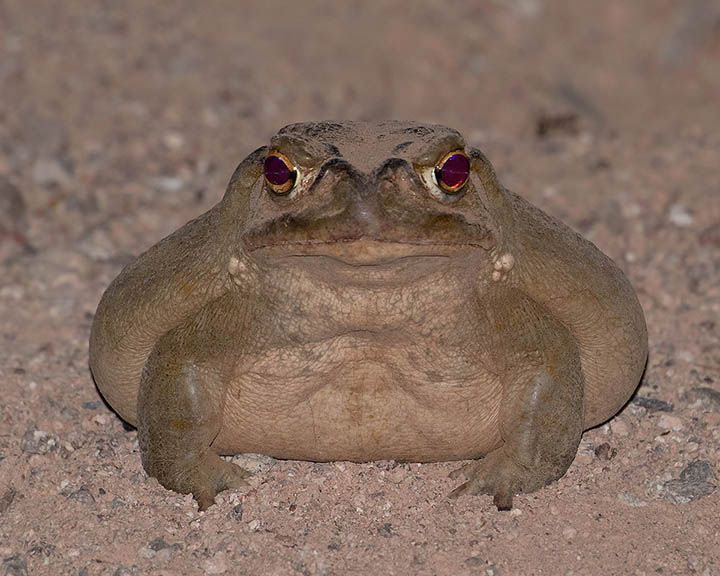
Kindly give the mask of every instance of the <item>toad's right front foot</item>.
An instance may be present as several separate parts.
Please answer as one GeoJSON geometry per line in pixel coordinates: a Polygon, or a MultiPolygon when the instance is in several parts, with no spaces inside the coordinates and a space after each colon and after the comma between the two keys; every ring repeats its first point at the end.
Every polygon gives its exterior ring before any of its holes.
{"type": "Polygon", "coordinates": [[[215,496],[222,491],[239,488],[248,484],[244,479],[252,474],[236,465],[224,460],[218,455],[209,451],[201,455],[189,455],[173,462],[166,460],[157,461],[149,452],[143,451],[142,458],[144,468],[149,475],[154,477],[166,488],[184,494],[191,493],[198,504],[199,510],[203,511],[213,505],[215,496]]]}

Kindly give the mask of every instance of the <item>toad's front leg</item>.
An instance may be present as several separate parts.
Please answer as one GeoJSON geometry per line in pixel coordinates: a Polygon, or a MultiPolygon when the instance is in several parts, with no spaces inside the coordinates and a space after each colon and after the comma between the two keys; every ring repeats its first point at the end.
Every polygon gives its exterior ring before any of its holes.
{"type": "Polygon", "coordinates": [[[515,301],[514,307],[499,313],[495,311],[495,336],[500,336],[509,350],[503,361],[503,395],[499,416],[499,426],[503,444],[480,460],[463,467],[450,474],[454,478],[462,475],[468,480],[451,493],[452,497],[468,494],[488,493],[493,495],[495,506],[504,510],[512,508],[513,496],[518,493],[534,491],[562,476],[573,461],[583,430],[583,393],[584,381],[577,342],[564,326],[548,317],[541,307],[530,301],[515,301]]]}
{"type": "Polygon", "coordinates": [[[243,485],[248,472],[222,459],[213,449],[212,443],[221,430],[228,378],[221,364],[208,360],[218,355],[212,353],[208,341],[196,336],[187,326],[180,326],[162,337],[155,346],[144,369],[138,396],[138,434],[143,466],[149,475],[156,478],[164,487],[184,494],[192,493],[202,511],[213,505],[216,493],[243,485]]]}

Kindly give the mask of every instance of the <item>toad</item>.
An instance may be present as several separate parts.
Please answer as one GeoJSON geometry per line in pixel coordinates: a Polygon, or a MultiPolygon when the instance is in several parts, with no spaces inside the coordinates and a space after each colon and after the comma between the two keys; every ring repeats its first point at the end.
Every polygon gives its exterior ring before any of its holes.
{"type": "Polygon", "coordinates": [[[137,428],[143,467],[166,488],[193,495],[202,510],[212,505],[217,492],[241,486],[248,473],[220,456],[259,452],[276,458],[315,461],[472,461],[451,475],[465,480],[451,495],[490,493],[499,509],[511,509],[514,494],[534,491],[562,476],[573,460],[583,431],[612,417],[631,396],[645,367],[648,334],[639,301],[622,271],[593,244],[501,185],[484,153],[466,145],[459,132],[442,126],[393,121],[377,123],[329,122],[290,124],[239,164],[220,203],[132,261],[107,288],[95,314],[90,341],[90,364],[98,389],[120,417],[137,428]]]}

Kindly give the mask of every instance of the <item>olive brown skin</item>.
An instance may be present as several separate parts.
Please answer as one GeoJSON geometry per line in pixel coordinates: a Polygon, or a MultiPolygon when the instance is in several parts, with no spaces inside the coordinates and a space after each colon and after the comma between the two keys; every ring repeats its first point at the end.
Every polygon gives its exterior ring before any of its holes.
{"type": "Polygon", "coordinates": [[[489,493],[499,509],[509,509],[516,493],[534,491],[563,475],[573,459],[583,431],[612,417],[633,394],[647,357],[647,329],[636,295],[622,272],[591,243],[500,185],[488,160],[449,128],[405,122],[323,122],[289,125],[239,164],[220,203],[148,250],[123,270],[106,291],[95,315],[90,342],[90,366],[100,392],[123,419],[137,427],[144,469],[167,489],[193,494],[202,510],[211,505],[217,492],[240,486],[247,473],[220,456],[248,452],[312,461],[389,459],[420,462],[475,459],[453,475],[467,479],[452,495],[489,493]],[[434,168],[453,151],[467,155],[471,169],[467,181],[456,190],[444,190],[434,168]],[[263,178],[263,164],[269,153],[287,160],[296,180],[288,191],[263,178]]]}

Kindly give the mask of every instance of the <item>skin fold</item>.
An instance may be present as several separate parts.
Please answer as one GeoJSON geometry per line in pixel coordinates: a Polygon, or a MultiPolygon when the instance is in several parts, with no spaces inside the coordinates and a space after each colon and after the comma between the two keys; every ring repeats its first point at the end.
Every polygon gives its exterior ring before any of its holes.
{"type": "Polygon", "coordinates": [[[124,420],[137,427],[144,469],[169,489],[193,494],[202,510],[211,505],[217,492],[240,486],[248,473],[220,457],[253,451],[280,458],[320,461],[390,459],[421,462],[474,459],[454,474],[467,480],[452,495],[489,493],[499,508],[510,509],[514,493],[534,491],[562,476],[574,458],[583,431],[610,418],[624,405],[638,384],[647,357],[647,330],[635,292],[619,268],[587,240],[500,185],[488,160],[452,129],[409,122],[324,122],[289,125],[239,164],[220,203],[140,255],[111,283],[98,306],[90,339],[90,366],[100,393],[124,420]],[[449,192],[438,186],[436,167],[453,150],[468,155],[470,176],[460,189],[449,192]],[[278,194],[262,175],[266,156],[281,153],[297,171],[292,190],[278,194]]]}

